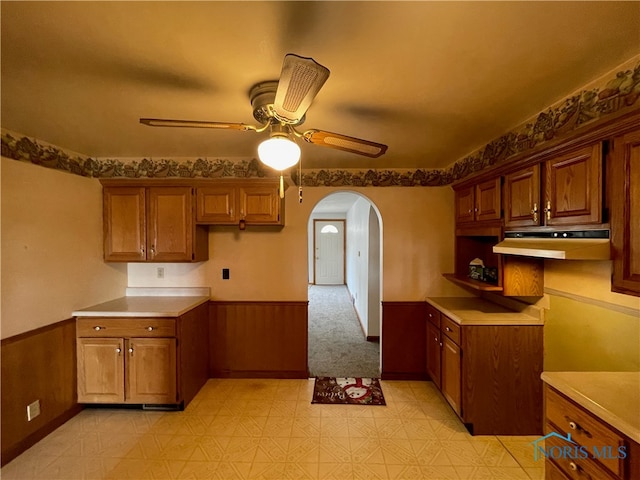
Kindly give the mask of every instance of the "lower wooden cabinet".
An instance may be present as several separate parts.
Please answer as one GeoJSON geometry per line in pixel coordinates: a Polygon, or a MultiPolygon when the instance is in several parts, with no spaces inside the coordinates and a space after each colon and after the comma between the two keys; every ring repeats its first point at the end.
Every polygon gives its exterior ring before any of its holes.
{"type": "Polygon", "coordinates": [[[462,414],[461,403],[461,351],[459,346],[450,338],[444,334],[442,338],[441,375],[441,389],[442,393],[458,416],[462,414]]]}
{"type": "Polygon", "coordinates": [[[153,405],[172,405],[183,407],[189,403],[208,378],[208,304],[203,304],[179,317],[164,318],[78,317],[76,321],[78,403],[132,404],[153,405]]]}
{"type": "Polygon", "coordinates": [[[158,338],[78,338],[78,401],[82,403],[125,403],[148,404],[170,404],[177,403],[176,386],[176,339],[158,338]]]}
{"type": "Polygon", "coordinates": [[[543,422],[542,407],[542,382],[540,378],[542,371],[543,325],[497,325],[459,324],[429,304],[427,311],[435,310],[439,316],[440,328],[430,319],[426,323],[426,343],[427,373],[452,408],[472,434],[489,435],[541,435],[543,422]]]}
{"type": "Polygon", "coordinates": [[[640,445],[627,437],[560,393],[550,386],[545,386],[545,440],[543,448],[545,452],[545,478],[549,480],[562,479],[581,479],[628,480],[640,478],[640,445]]]}
{"type": "Polygon", "coordinates": [[[426,351],[427,359],[426,367],[427,373],[434,384],[439,388],[441,388],[441,349],[442,345],[440,327],[430,322],[427,325],[426,351]]]}

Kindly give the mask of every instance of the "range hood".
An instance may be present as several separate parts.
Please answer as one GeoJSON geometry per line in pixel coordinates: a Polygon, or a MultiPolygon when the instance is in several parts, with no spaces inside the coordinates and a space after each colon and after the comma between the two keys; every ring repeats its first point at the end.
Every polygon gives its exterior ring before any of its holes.
{"type": "Polygon", "coordinates": [[[492,247],[494,253],[553,259],[580,260],[610,260],[610,243],[608,230],[583,230],[581,231],[556,231],[536,232],[532,231],[520,232],[505,232],[504,240],[492,247]]]}

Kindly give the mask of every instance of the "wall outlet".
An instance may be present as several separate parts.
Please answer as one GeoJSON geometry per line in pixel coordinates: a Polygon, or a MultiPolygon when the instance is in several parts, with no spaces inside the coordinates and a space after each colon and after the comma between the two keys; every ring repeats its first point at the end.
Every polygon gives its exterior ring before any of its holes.
{"type": "Polygon", "coordinates": [[[40,414],[40,404],[39,400],[37,400],[27,406],[27,421],[31,421],[40,414]]]}
{"type": "Polygon", "coordinates": [[[157,278],[159,279],[163,279],[164,277],[165,271],[164,267],[157,267],[157,278]]]}

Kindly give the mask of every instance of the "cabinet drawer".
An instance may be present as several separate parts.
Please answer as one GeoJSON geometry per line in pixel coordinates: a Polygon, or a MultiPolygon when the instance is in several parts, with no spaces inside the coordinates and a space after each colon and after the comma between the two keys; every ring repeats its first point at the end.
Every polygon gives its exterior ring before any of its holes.
{"type": "MultiPolygon", "coordinates": [[[[557,393],[553,389],[546,387],[546,420],[553,424],[550,428],[559,428],[563,434],[570,433],[573,441],[586,448],[590,455],[594,455],[594,447],[600,452],[605,448],[611,452],[608,456],[598,458],[598,461],[616,475],[623,477],[624,461],[618,458],[618,447],[625,445],[624,439],[612,430],[608,426],[557,393]]],[[[596,475],[592,478],[603,478],[596,475]]]]}
{"type": "MultiPolygon", "coordinates": [[[[581,480],[613,480],[613,477],[594,461],[586,456],[578,447],[569,444],[565,441],[556,437],[548,437],[545,441],[545,450],[552,452],[566,452],[561,455],[557,455],[553,456],[551,461],[570,479],[581,480]]],[[[553,426],[547,425],[547,429],[553,430],[553,426]]]]}
{"type": "Polygon", "coordinates": [[[455,322],[446,316],[441,313],[441,320],[442,332],[446,335],[458,345],[460,345],[460,325],[455,322]]]}
{"type": "Polygon", "coordinates": [[[434,325],[439,329],[440,329],[440,318],[441,314],[436,308],[429,304],[427,304],[427,318],[429,322],[430,322],[434,325]]]}
{"type": "Polygon", "coordinates": [[[176,334],[176,322],[174,318],[114,318],[86,317],[77,319],[77,337],[174,337],[176,334]]]}

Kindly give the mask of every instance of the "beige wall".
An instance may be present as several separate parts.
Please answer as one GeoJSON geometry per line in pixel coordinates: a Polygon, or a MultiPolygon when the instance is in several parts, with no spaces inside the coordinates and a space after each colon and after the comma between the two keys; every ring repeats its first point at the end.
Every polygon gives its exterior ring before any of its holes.
{"type": "Polygon", "coordinates": [[[544,370],[549,371],[640,371],[640,318],[636,315],[630,314],[582,301],[553,294],[550,299],[550,308],[547,313],[544,331],[544,370]]]}
{"type": "Polygon", "coordinates": [[[102,259],[102,203],[101,186],[98,181],[18,161],[2,158],[1,225],[1,337],[5,338],[69,318],[73,310],[123,295],[127,280],[126,265],[105,264],[102,259]]]}
{"type": "Polygon", "coordinates": [[[640,297],[618,294],[610,291],[611,273],[611,261],[570,261],[546,260],[545,265],[545,290],[547,294],[543,301],[547,309],[544,333],[544,369],[548,371],[640,371],[640,297]]]}
{"type": "MultiPolygon", "coordinates": [[[[308,276],[308,219],[316,203],[326,196],[341,189],[329,187],[309,187],[304,189],[304,202],[299,205],[296,189],[290,188],[287,192],[285,203],[286,226],[282,229],[261,227],[240,231],[235,227],[209,227],[210,260],[197,266],[168,266],[163,281],[155,278],[155,265],[129,265],[129,286],[171,286],[176,285],[211,286],[213,298],[225,300],[307,300],[308,276]],[[222,280],[222,268],[230,268],[230,280],[222,280]]],[[[441,273],[453,270],[453,193],[450,187],[370,187],[342,189],[360,193],[370,199],[378,208],[382,217],[383,249],[383,300],[423,300],[426,296],[463,294],[465,293],[442,278],[441,273]]]]}

